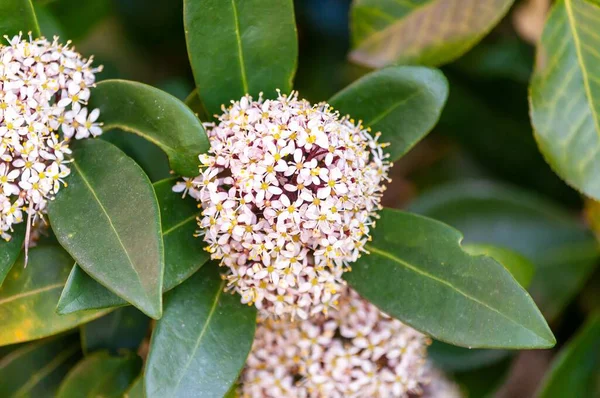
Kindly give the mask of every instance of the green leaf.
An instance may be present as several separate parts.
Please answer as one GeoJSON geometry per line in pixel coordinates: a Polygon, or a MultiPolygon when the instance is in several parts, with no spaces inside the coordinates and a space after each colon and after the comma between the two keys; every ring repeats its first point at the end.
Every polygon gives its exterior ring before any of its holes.
{"type": "Polygon", "coordinates": [[[273,97],[277,88],[286,94],[291,90],[296,69],[298,48],[296,34],[293,0],[184,0],[184,20],[189,58],[201,99],[209,114],[221,113],[221,104],[228,105],[231,100],[239,100],[245,93],[257,97],[260,92],[264,92],[267,97],[273,97]]]}
{"type": "Polygon", "coordinates": [[[145,381],[147,397],[183,396],[192,391],[200,391],[207,396],[223,396],[237,379],[252,345],[256,323],[256,310],[241,303],[238,296],[223,291],[226,281],[220,277],[218,267],[215,263],[211,263],[166,296],[164,317],[157,323],[151,342],[150,351],[146,366],[145,381]]]}
{"type": "Polygon", "coordinates": [[[345,278],[356,291],[384,312],[437,339],[454,345],[476,348],[551,348],[556,342],[552,333],[532,299],[504,267],[491,258],[482,256],[472,256],[465,252],[460,245],[462,237],[458,231],[440,222],[417,215],[392,210],[384,209],[372,234],[373,240],[366,247],[370,254],[361,257],[352,267],[352,272],[345,273],[345,278]]]}
{"type": "Polygon", "coordinates": [[[101,397],[121,397],[138,375],[142,366],[142,359],[136,355],[132,354],[121,357],[111,357],[107,352],[100,352],[88,356],[76,365],[69,373],[62,383],[58,392],[57,398],[101,397]]]}
{"type": "Polygon", "coordinates": [[[198,89],[194,89],[188,96],[185,100],[185,104],[202,120],[206,121],[210,120],[210,116],[207,111],[205,106],[199,96],[198,89]]]}
{"type": "Polygon", "coordinates": [[[139,166],[113,145],[101,140],[85,140],[74,144],[71,174],[68,179],[69,186],[61,191],[49,205],[49,216],[53,230],[62,246],[66,248],[76,261],[88,274],[151,317],[158,319],[162,313],[162,293],[164,258],[158,202],[150,182],[139,166]]]}
{"type": "Polygon", "coordinates": [[[54,396],[62,380],[69,370],[81,357],[81,348],[78,340],[72,335],[52,338],[36,341],[22,346],[0,360],[0,397],[50,397],[54,396]]]}
{"type": "Polygon", "coordinates": [[[351,60],[368,67],[379,68],[393,63],[420,64],[433,66],[447,63],[457,58],[469,50],[487,34],[502,18],[508,11],[515,0],[355,0],[351,12],[351,26],[353,34],[354,48],[350,55],[351,60]]]}
{"type": "Polygon", "coordinates": [[[54,308],[66,279],[72,266],[73,261],[67,253],[59,247],[47,246],[40,246],[30,250],[28,267],[24,268],[23,255],[19,258],[0,289],[0,342],[0,346],[33,340],[59,333],[99,317],[108,311],[89,311],[63,316],[55,315],[54,308]]]}
{"type": "Polygon", "coordinates": [[[411,149],[414,145],[428,134],[438,121],[448,95],[448,82],[440,71],[423,67],[405,67],[392,67],[371,73],[355,82],[331,98],[329,103],[344,115],[348,113],[352,118],[362,120],[365,126],[372,128],[373,132],[381,131],[382,135],[381,142],[388,142],[392,144],[386,149],[391,155],[391,160],[397,160],[411,149]]]}
{"type": "Polygon", "coordinates": [[[12,234],[11,241],[6,241],[0,238],[0,287],[21,252],[25,236],[25,225],[24,223],[17,226],[12,234]]]}
{"type": "Polygon", "coordinates": [[[465,236],[465,242],[490,244],[508,248],[525,256],[534,264],[536,271],[529,289],[543,313],[549,321],[554,320],[580,289],[593,271],[600,256],[600,252],[592,234],[566,211],[543,199],[532,194],[507,186],[479,181],[451,184],[426,193],[410,206],[409,210],[440,220],[460,230],[465,236]]]}
{"type": "Polygon", "coordinates": [[[546,375],[538,394],[539,398],[586,397],[595,397],[600,396],[600,313],[596,312],[586,323],[577,334],[560,353],[554,361],[550,370],[546,375]]]}
{"type": "Polygon", "coordinates": [[[122,80],[107,80],[98,83],[91,96],[89,106],[100,109],[100,118],[104,124],[104,130],[118,128],[141,136],[161,148],[169,158],[172,169],[178,174],[192,177],[198,175],[199,160],[198,156],[208,150],[209,144],[207,136],[201,123],[191,110],[182,102],[168,93],[153,87],[140,83],[122,80]]]}
{"type": "Polygon", "coordinates": [[[129,388],[124,395],[124,398],[145,398],[144,386],[143,381],[143,375],[140,375],[133,383],[129,388]]]}
{"type": "Polygon", "coordinates": [[[115,354],[125,349],[133,351],[137,350],[148,331],[150,319],[134,307],[126,307],[117,310],[103,317],[86,324],[81,327],[81,337],[83,350],[87,354],[94,351],[105,350],[115,354]]]}
{"type": "Polygon", "coordinates": [[[471,255],[482,255],[490,257],[494,259],[505,267],[517,281],[525,288],[527,288],[531,282],[534,274],[535,269],[531,261],[522,255],[512,250],[488,244],[464,244],[463,249],[471,255]]]}
{"type": "MultiPolygon", "coordinates": [[[[209,254],[205,251],[203,242],[193,236],[197,228],[196,218],[200,213],[197,202],[188,197],[182,200],[181,195],[173,192],[172,187],[178,179],[172,178],[158,182],[153,185],[158,199],[161,215],[165,254],[165,265],[163,291],[168,291],[180,284],[198,270],[209,258],[209,254]]],[[[83,310],[103,308],[126,305],[126,301],[117,296],[85,273],[79,266],[74,266],[59,301],[57,310],[61,315],[83,310]]]]}
{"type": "Polygon", "coordinates": [[[0,3],[0,37],[7,35],[11,38],[21,32],[26,35],[30,31],[34,37],[38,37],[41,34],[31,0],[2,0],[0,3]]]}
{"type": "Polygon", "coordinates": [[[538,144],[547,161],[556,173],[570,185],[589,196],[600,200],[600,107],[600,51],[600,36],[597,31],[600,14],[600,3],[596,0],[559,0],[555,4],[546,23],[541,41],[539,45],[535,70],[530,87],[530,104],[531,116],[538,144]]]}
{"type": "Polygon", "coordinates": [[[468,349],[455,346],[434,340],[427,350],[428,358],[439,368],[447,372],[462,372],[480,368],[494,364],[511,355],[511,351],[505,350],[479,349],[468,349]]]}

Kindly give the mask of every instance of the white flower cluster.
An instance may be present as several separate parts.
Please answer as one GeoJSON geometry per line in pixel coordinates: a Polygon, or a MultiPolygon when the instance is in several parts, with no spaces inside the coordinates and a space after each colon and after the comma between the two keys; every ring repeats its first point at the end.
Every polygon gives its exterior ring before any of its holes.
{"type": "Polygon", "coordinates": [[[390,165],[382,149],[384,145],[377,142],[379,133],[372,137],[367,129],[334,111],[324,103],[313,106],[293,93],[289,96],[280,94],[276,100],[254,100],[249,95],[234,103],[220,116],[218,124],[207,125],[211,146],[210,155],[200,155],[201,169],[199,177],[178,183],[173,190],[188,193],[201,202],[203,210],[199,224],[212,257],[228,267],[229,288],[239,292],[244,303],[254,304],[265,314],[306,318],[334,306],[343,283],[341,276],[359,256],[369,238],[369,230],[374,223],[390,165]]]}
{"type": "Polygon", "coordinates": [[[100,111],[95,110],[89,113],[85,106],[90,95],[90,88],[94,86],[95,74],[101,68],[91,68],[92,59],[84,59],[67,44],[60,45],[56,36],[52,42],[42,38],[25,40],[19,35],[11,39],[7,38],[9,45],[0,47],[0,237],[10,240],[14,225],[22,222],[24,213],[30,218],[43,215],[47,203],[58,191],[63,180],[70,172],[66,155],[70,154],[68,140],[73,136],[77,139],[100,135],[103,131],[96,121],[100,111]],[[63,137],[59,136],[58,129],[62,129],[63,137]]]}
{"type": "Polygon", "coordinates": [[[321,314],[309,320],[292,321],[280,319],[266,319],[259,324],[253,347],[240,380],[239,395],[247,398],[280,397],[325,397],[329,398],[346,397],[380,397],[384,398],[413,396],[419,395],[426,380],[426,348],[430,342],[427,337],[398,321],[387,316],[350,289],[344,288],[341,295],[339,310],[332,310],[327,315],[321,314]]]}

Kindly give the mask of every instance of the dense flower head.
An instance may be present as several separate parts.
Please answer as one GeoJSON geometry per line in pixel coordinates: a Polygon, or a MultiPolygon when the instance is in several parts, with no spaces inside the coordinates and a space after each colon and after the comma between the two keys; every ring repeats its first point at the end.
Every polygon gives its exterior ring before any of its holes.
{"type": "Polygon", "coordinates": [[[94,86],[96,72],[101,68],[91,68],[92,59],[83,59],[69,44],[60,45],[56,36],[52,42],[44,38],[34,39],[24,39],[19,35],[8,40],[8,45],[0,47],[0,237],[9,240],[15,224],[23,222],[25,213],[32,221],[45,213],[47,203],[59,190],[64,178],[70,174],[68,156],[71,152],[67,142],[73,137],[77,139],[100,135],[102,131],[100,126],[96,121],[100,112],[96,109],[89,113],[85,106],[90,96],[90,88],[94,86]]]}
{"type": "Polygon", "coordinates": [[[174,191],[188,193],[201,202],[203,210],[199,223],[212,258],[221,260],[221,264],[228,267],[228,286],[240,294],[244,303],[253,304],[265,314],[306,318],[334,306],[343,283],[341,276],[363,251],[376,216],[390,164],[378,140],[380,134],[371,135],[369,131],[348,117],[342,117],[324,102],[313,106],[293,92],[290,96],[280,94],[276,100],[253,99],[248,95],[233,103],[219,118],[218,123],[207,125],[211,148],[209,154],[200,156],[201,168],[198,178],[184,180],[175,186],[174,191]]]}
{"type": "Polygon", "coordinates": [[[428,338],[397,320],[388,317],[349,288],[344,288],[341,293],[339,310],[333,310],[307,320],[266,319],[259,323],[254,344],[240,379],[239,395],[247,398],[272,397],[329,397],[379,397],[386,398],[419,395],[422,391],[423,384],[427,382],[426,349],[429,342],[428,338]]]}

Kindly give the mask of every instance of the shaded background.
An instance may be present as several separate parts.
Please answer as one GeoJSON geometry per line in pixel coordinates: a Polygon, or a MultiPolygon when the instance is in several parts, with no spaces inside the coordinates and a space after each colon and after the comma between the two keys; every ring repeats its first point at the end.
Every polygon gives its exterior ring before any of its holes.
{"type": "MultiPolygon", "coordinates": [[[[432,347],[432,357],[460,383],[469,396],[528,397],[532,395],[553,356],[580,326],[588,313],[600,305],[600,274],[593,271],[598,259],[597,247],[585,226],[588,222],[582,198],[553,173],[537,149],[528,117],[527,88],[535,57],[534,44],[540,34],[548,1],[518,1],[504,20],[476,47],[458,60],[442,68],[450,82],[450,97],[439,124],[431,134],[395,165],[391,184],[384,200],[386,206],[411,209],[434,216],[460,228],[466,234],[466,240],[502,244],[526,255],[538,267],[532,291],[557,336],[558,344],[555,350],[514,353],[484,350],[465,350],[437,344],[432,347]],[[570,284],[569,293],[558,303],[550,297],[535,296],[536,285],[545,284],[560,292],[563,281],[570,284]],[[473,200],[454,206],[450,198],[457,194],[472,195],[473,200]],[[568,223],[562,224],[561,217],[570,218],[568,223]]],[[[182,0],[34,0],[43,33],[71,39],[83,55],[95,54],[96,64],[105,65],[100,79],[117,78],[136,80],[156,86],[184,100],[194,87],[186,51],[182,14],[182,0]]],[[[348,18],[351,0],[295,0],[300,54],[295,87],[302,96],[313,102],[326,100],[339,90],[369,71],[347,62],[350,40],[348,18]]],[[[170,174],[166,156],[155,146],[136,136],[115,131],[102,136],[123,149],[143,167],[154,182],[170,174]]]]}

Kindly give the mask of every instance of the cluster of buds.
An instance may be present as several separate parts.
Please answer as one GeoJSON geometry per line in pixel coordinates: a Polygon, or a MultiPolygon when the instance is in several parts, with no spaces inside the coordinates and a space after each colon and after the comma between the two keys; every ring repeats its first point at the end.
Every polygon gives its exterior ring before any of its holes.
{"type": "Polygon", "coordinates": [[[46,211],[47,201],[54,197],[70,172],[67,156],[71,153],[67,142],[73,137],[78,139],[101,135],[102,129],[96,121],[100,111],[94,110],[88,114],[86,105],[95,82],[95,73],[101,69],[91,67],[92,59],[85,59],[70,46],[70,41],[65,45],[59,44],[56,36],[52,42],[44,38],[34,39],[24,39],[19,35],[8,40],[8,45],[0,47],[0,237],[9,241],[14,225],[23,222],[26,213],[29,225],[46,211]]]}
{"type": "Polygon", "coordinates": [[[203,210],[199,225],[212,257],[228,268],[228,287],[240,294],[244,303],[253,304],[266,316],[306,317],[334,308],[343,284],[342,275],[362,253],[378,211],[390,164],[383,152],[383,144],[378,143],[379,133],[372,136],[370,131],[347,117],[342,117],[324,102],[313,106],[293,93],[289,96],[280,94],[276,100],[253,99],[247,95],[224,110],[217,124],[207,124],[211,148],[209,154],[200,156],[200,175],[193,179],[186,179],[175,186],[174,190],[191,196],[200,201],[203,210]]]}
{"type": "Polygon", "coordinates": [[[258,326],[255,341],[240,380],[239,395],[247,398],[278,397],[403,397],[420,395],[427,378],[426,349],[429,343],[428,338],[397,320],[388,317],[349,288],[344,288],[341,293],[339,310],[332,310],[327,315],[321,314],[309,320],[264,319],[258,326]]]}

